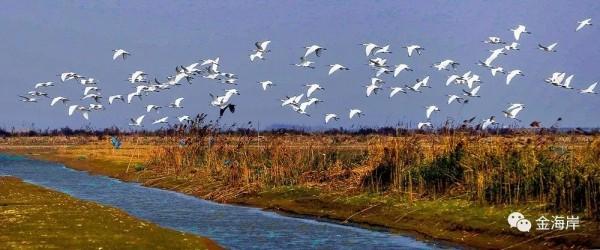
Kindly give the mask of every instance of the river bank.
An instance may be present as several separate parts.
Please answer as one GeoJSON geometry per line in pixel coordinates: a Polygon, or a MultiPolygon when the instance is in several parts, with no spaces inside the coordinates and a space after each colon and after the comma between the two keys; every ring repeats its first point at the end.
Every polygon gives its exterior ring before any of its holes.
{"type": "Polygon", "coordinates": [[[65,194],[24,182],[17,178],[11,177],[0,177],[0,230],[0,248],[51,248],[74,249],[92,248],[99,249],[130,249],[137,248],[172,249],[221,249],[218,245],[209,239],[160,227],[152,223],[135,218],[120,210],[115,208],[77,199],[65,194]]]}
{"type": "Polygon", "coordinates": [[[153,147],[148,145],[131,148],[126,147],[118,151],[99,145],[78,145],[63,147],[52,146],[48,147],[6,146],[0,147],[0,151],[24,155],[38,159],[59,162],[75,169],[88,171],[93,174],[101,174],[129,181],[140,182],[147,186],[163,188],[223,202],[241,204],[290,213],[325,218],[368,226],[384,227],[396,232],[409,233],[419,238],[446,241],[477,248],[506,248],[593,247],[598,245],[598,224],[583,220],[582,230],[573,235],[558,231],[550,234],[522,233],[510,229],[506,221],[506,216],[512,211],[518,211],[535,217],[547,213],[536,206],[503,207],[481,206],[457,197],[442,198],[434,201],[426,200],[407,201],[392,195],[324,191],[317,187],[305,187],[285,186],[261,190],[257,192],[241,187],[214,194],[215,187],[209,187],[210,182],[203,183],[191,182],[169,175],[158,176],[142,168],[148,154],[135,154],[153,147]]]}

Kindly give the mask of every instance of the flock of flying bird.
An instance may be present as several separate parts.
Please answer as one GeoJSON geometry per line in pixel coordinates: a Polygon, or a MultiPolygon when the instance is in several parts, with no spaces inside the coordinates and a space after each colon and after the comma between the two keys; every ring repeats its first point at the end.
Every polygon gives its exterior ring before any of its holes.
{"type": "MultiPolygon", "coordinates": [[[[108,104],[113,105],[118,101],[130,103],[145,96],[167,90],[175,86],[181,85],[183,81],[190,83],[196,77],[214,80],[227,85],[237,85],[237,74],[222,72],[219,57],[193,63],[188,66],[177,66],[173,75],[168,77],[162,82],[156,78],[149,80],[147,74],[140,70],[133,72],[127,81],[132,84],[135,91],[125,95],[117,94],[108,97],[108,104]]],[[[85,119],[89,119],[90,113],[106,109],[102,102],[103,96],[96,80],[73,72],[65,72],[58,75],[61,82],[75,81],[83,86],[83,94],[79,101],[90,100],[88,104],[68,104],[71,100],[62,96],[51,97],[40,90],[55,86],[53,81],[34,84],[34,90],[20,96],[23,102],[38,102],[39,97],[50,98],[50,107],[60,103],[66,105],[69,116],[79,111],[85,119]]],[[[510,84],[519,76],[525,76],[521,70],[515,69],[508,71],[493,63],[497,58],[519,49],[519,40],[525,35],[531,34],[523,24],[511,29],[515,40],[509,43],[496,36],[488,37],[484,43],[500,47],[490,50],[490,56],[476,64],[488,69],[493,77],[506,74],[506,85],[510,84]]],[[[389,45],[381,46],[371,43],[363,43],[365,55],[369,58],[368,64],[375,72],[369,84],[365,85],[367,98],[381,91],[385,82],[379,77],[385,73],[396,77],[403,72],[413,70],[408,64],[388,65],[387,60],[378,56],[392,53],[389,45]]],[[[480,76],[469,71],[463,74],[454,74],[449,76],[445,84],[465,85],[462,95],[448,94],[447,104],[457,103],[466,104],[472,98],[478,98],[481,85],[480,76]]],[[[316,83],[305,84],[306,90],[297,95],[284,97],[281,101],[281,107],[288,107],[298,114],[310,116],[309,108],[323,101],[315,97],[318,91],[324,91],[323,87],[316,83]]],[[[210,94],[212,100],[209,105],[218,108],[221,117],[227,111],[234,113],[236,105],[232,102],[235,96],[241,94],[236,88],[226,89],[220,96],[210,94]]],[[[291,65],[301,68],[314,69],[315,60],[328,50],[318,45],[307,46],[299,62],[291,65]]],[[[400,93],[414,92],[419,93],[430,87],[428,75],[410,85],[389,87],[389,99],[400,93]]],[[[568,75],[564,72],[554,72],[545,82],[564,89],[575,89],[570,85],[574,75],[568,75]]],[[[255,48],[249,57],[251,62],[265,59],[272,52],[268,48],[271,41],[260,41],[255,43],[255,48]]],[[[161,108],[182,109],[184,98],[180,97],[165,106],[150,104],[146,105],[146,113],[158,112],[161,108]]],[[[437,71],[456,71],[460,63],[447,58],[430,66],[437,71]]],[[[519,121],[518,114],[526,107],[522,103],[510,103],[506,109],[502,111],[505,117],[519,121]]],[[[435,105],[425,106],[425,121],[419,122],[417,126],[420,129],[433,127],[430,121],[431,116],[441,109],[435,105]]],[[[402,47],[410,57],[418,56],[426,52],[424,47],[414,44],[402,47]]],[[[329,64],[328,76],[351,69],[340,64],[329,64]]],[[[113,53],[113,60],[124,60],[132,54],[122,49],[115,49],[113,53]]],[[[556,52],[557,42],[546,46],[538,43],[539,50],[546,53],[556,52]]],[[[478,124],[479,128],[484,130],[496,123],[494,115],[478,124]]],[[[357,108],[350,108],[348,115],[349,119],[362,117],[365,113],[357,108]]],[[[326,124],[341,118],[336,113],[326,113],[323,118],[326,124]]],[[[597,94],[594,90],[597,84],[596,82],[578,91],[583,94],[597,94]]],[[[591,18],[578,22],[575,32],[592,25],[591,18]]],[[[130,126],[143,126],[144,114],[131,119],[130,126]]],[[[257,82],[264,91],[276,85],[271,80],[257,82]]],[[[151,124],[169,124],[168,115],[154,120],[151,124]]],[[[181,124],[190,121],[190,116],[183,115],[175,117],[181,124]]],[[[463,123],[471,123],[476,119],[473,117],[463,123]]]]}

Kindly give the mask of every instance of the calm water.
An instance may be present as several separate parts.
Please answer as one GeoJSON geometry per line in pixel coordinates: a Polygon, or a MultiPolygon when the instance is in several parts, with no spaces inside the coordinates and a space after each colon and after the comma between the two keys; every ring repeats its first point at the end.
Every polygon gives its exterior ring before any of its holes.
{"type": "Polygon", "coordinates": [[[78,198],[118,207],[137,217],[156,223],[162,226],[209,237],[225,247],[233,249],[427,249],[444,247],[432,243],[418,241],[409,237],[308,219],[288,217],[254,208],[220,204],[204,200],[174,192],[140,186],[139,184],[122,182],[118,180],[102,176],[90,175],[85,172],[73,170],[57,164],[0,154],[0,175],[9,175],[21,178],[26,181],[66,193],[78,198]]]}

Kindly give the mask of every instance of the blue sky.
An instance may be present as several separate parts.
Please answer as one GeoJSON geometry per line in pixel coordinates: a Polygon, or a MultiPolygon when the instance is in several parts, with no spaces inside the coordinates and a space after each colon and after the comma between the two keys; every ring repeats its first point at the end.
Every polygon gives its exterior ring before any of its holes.
{"type": "MultiPolygon", "coordinates": [[[[435,104],[443,110],[432,117],[432,122],[440,123],[450,117],[459,120],[474,116],[479,120],[496,114],[500,123],[516,124],[500,115],[509,102],[522,102],[528,107],[519,114],[525,125],[536,119],[548,126],[559,116],[564,118],[563,126],[597,127],[600,123],[598,95],[585,95],[548,85],[543,80],[556,70],[575,75],[572,85],[576,88],[583,88],[600,79],[598,67],[600,30],[597,24],[575,33],[576,22],[589,17],[600,24],[600,2],[596,1],[209,1],[7,1],[0,10],[0,30],[4,33],[0,43],[0,66],[3,70],[0,95],[1,127],[29,127],[33,123],[37,128],[69,126],[74,127],[90,126],[98,128],[114,125],[125,127],[131,118],[144,114],[146,104],[167,105],[177,97],[185,97],[183,110],[164,110],[159,114],[148,114],[146,123],[166,115],[175,123],[175,115],[207,113],[212,120],[218,116],[218,110],[209,106],[209,93],[221,94],[227,86],[202,78],[162,93],[154,94],[132,104],[106,105],[108,110],[92,113],[90,122],[79,116],[68,117],[65,106],[50,107],[46,100],[36,104],[21,103],[17,95],[27,93],[36,82],[58,81],[57,73],[72,71],[98,79],[103,96],[132,93],[132,85],[124,80],[133,72],[140,69],[160,79],[173,74],[176,65],[188,65],[200,59],[221,57],[221,70],[238,74],[240,95],[235,97],[236,113],[222,118],[225,123],[259,121],[264,126],[271,124],[289,124],[309,126],[324,126],[324,113],[338,113],[342,119],[326,127],[379,126],[425,121],[424,106],[435,104]],[[412,84],[416,79],[429,75],[431,88],[420,94],[399,95],[390,100],[387,89],[374,96],[366,98],[364,86],[375,73],[368,67],[363,47],[358,45],[364,42],[391,45],[392,54],[384,55],[390,64],[407,63],[415,70],[396,77],[384,76],[385,87],[412,84]],[[506,69],[522,69],[525,75],[506,86],[504,76],[496,77],[474,63],[487,57],[493,46],[480,42],[489,36],[498,36],[508,41],[514,40],[509,29],[523,23],[534,34],[522,36],[519,50],[494,61],[506,69]],[[444,59],[452,59],[461,63],[456,72],[460,74],[470,70],[482,77],[481,97],[466,105],[447,105],[445,94],[461,94],[461,86],[445,86],[446,79],[452,72],[433,70],[430,65],[444,59]],[[312,117],[305,117],[280,106],[279,98],[305,91],[304,84],[315,82],[326,88],[315,96],[324,101],[310,110],[312,117]],[[304,70],[292,66],[304,52],[303,46],[318,44],[329,49],[316,62],[316,70],[304,70]],[[252,63],[247,59],[254,42],[266,39],[273,41],[266,61],[252,63]],[[423,55],[409,58],[401,46],[418,43],[427,49],[423,55]],[[125,61],[113,61],[111,49],[123,48],[134,54],[125,61]],[[328,76],[326,64],[341,63],[352,70],[328,76]],[[543,53],[536,48],[538,43],[548,44],[558,42],[557,53],[543,53]],[[367,116],[355,120],[347,120],[349,108],[361,108],[367,116]],[[255,82],[270,79],[278,85],[266,92],[255,82]]],[[[84,88],[72,81],[45,90],[52,96],[69,96],[75,103],[88,104],[79,100],[84,88]]]]}

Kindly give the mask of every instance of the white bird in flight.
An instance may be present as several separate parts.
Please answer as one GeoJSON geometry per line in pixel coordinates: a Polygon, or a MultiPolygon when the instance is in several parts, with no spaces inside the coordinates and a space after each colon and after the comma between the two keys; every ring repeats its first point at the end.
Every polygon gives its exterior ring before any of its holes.
{"type": "Polygon", "coordinates": [[[365,47],[365,52],[366,56],[370,56],[372,54],[373,50],[377,48],[377,49],[381,48],[381,47],[373,43],[364,43],[360,45],[366,46],[365,47]]]}
{"type": "Polygon", "coordinates": [[[145,78],[144,78],[147,74],[140,70],[133,72],[130,78],[128,79],[130,83],[142,82],[146,82],[145,78]]]}
{"type": "Polygon", "coordinates": [[[485,66],[490,67],[495,59],[497,59],[499,55],[504,54],[502,55],[506,55],[505,51],[504,53],[504,48],[500,48],[495,50],[490,50],[491,54],[483,63],[485,66]]]}
{"type": "Polygon", "coordinates": [[[564,82],[560,87],[567,89],[572,89],[574,88],[570,86],[572,80],[574,76],[575,75],[571,75],[567,77],[564,82]]]}
{"type": "Polygon", "coordinates": [[[481,97],[478,95],[477,94],[481,86],[478,86],[474,88],[470,91],[463,90],[465,96],[472,97],[481,97]]]}
{"type": "Polygon", "coordinates": [[[110,95],[108,99],[109,103],[110,104],[111,104],[116,100],[120,100],[124,102],[124,99],[122,95],[112,95],[111,97],[110,95]]]}
{"type": "Polygon", "coordinates": [[[146,106],[146,111],[149,112],[153,111],[153,110],[157,112],[158,114],[159,109],[163,108],[162,107],[155,105],[151,104],[146,106]]]}
{"type": "Polygon", "coordinates": [[[88,95],[91,91],[97,92],[100,91],[100,88],[99,88],[95,86],[87,86],[89,87],[85,87],[84,91],[84,95],[88,95]]]}
{"type": "Polygon", "coordinates": [[[406,92],[403,88],[399,87],[390,87],[391,91],[389,95],[389,98],[391,98],[398,93],[401,92],[406,94],[406,92]]]}
{"type": "Polygon", "coordinates": [[[89,120],[89,116],[88,112],[90,111],[89,108],[83,106],[75,105],[71,105],[70,107],[69,105],[68,112],[69,116],[73,116],[72,115],[75,111],[79,111],[82,112],[82,117],[83,115],[84,119],[89,120]]]}
{"type": "Polygon", "coordinates": [[[518,75],[523,76],[525,76],[524,75],[521,70],[516,69],[511,71],[507,74],[506,80],[506,84],[509,85],[513,78],[518,75]]]}
{"type": "Polygon", "coordinates": [[[183,100],[185,99],[182,97],[179,98],[177,98],[174,102],[169,104],[169,107],[172,108],[183,108],[182,104],[181,106],[183,100]]]}
{"type": "Polygon", "coordinates": [[[95,102],[99,103],[101,98],[103,97],[97,94],[88,94],[84,96],[80,99],[83,100],[90,98],[94,100],[95,102]]]}
{"type": "Polygon", "coordinates": [[[69,100],[70,99],[60,96],[53,98],[50,104],[50,106],[54,106],[56,103],[60,101],[61,102],[64,104],[66,104],[69,100]]]}
{"type": "Polygon", "coordinates": [[[504,47],[506,51],[507,49],[507,51],[514,50],[521,50],[518,48],[519,44],[520,43],[514,42],[511,43],[511,44],[504,47]]]}
{"type": "Polygon", "coordinates": [[[143,120],[145,116],[146,115],[142,115],[138,117],[134,120],[133,118],[130,118],[131,124],[130,122],[129,126],[134,126],[141,127],[142,125],[143,120]]]}
{"type": "Polygon", "coordinates": [[[540,44],[538,44],[538,48],[543,51],[546,52],[558,52],[555,49],[555,48],[557,45],[556,41],[555,43],[553,43],[547,46],[544,46],[540,44]]]}
{"type": "Polygon", "coordinates": [[[381,87],[379,84],[375,83],[371,83],[370,85],[366,85],[366,96],[368,97],[372,94],[377,94],[377,91],[382,88],[381,87]]]}
{"type": "Polygon", "coordinates": [[[263,60],[264,60],[264,52],[260,51],[256,51],[255,53],[251,54],[250,54],[249,58],[250,56],[250,61],[254,62],[257,58],[263,60]]]}
{"type": "Polygon", "coordinates": [[[585,94],[597,94],[597,92],[594,92],[594,90],[597,84],[597,82],[595,82],[589,86],[585,89],[580,90],[580,93],[585,94]]]}
{"type": "Polygon", "coordinates": [[[593,19],[589,18],[587,19],[586,19],[582,21],[577,22],[578,24],[578,25],[575,31],[578,31],[582,29],[586,26],[592,26],[591,20],[593,19]]]}
{"type": "Polygon", "coordinates": [[[327,66],[331,67],[330,68],[329,73],[328,71],[328,75],[332,75],[335,72],[339,70],[348,70],[350,69],[342,65],[338,64],[332,64],[327,66]]]}
{"type": "Polygon", "coordinates": [[[429,106],[424,107],[426,108],[426,117],[429,119],[432,113],[435,112],[439,112],[440,110],[437,106],[433,105],[429,106]]]}
{"type": "Polygon", "coordinates": [[[395,66],[393,73],[394,73],[393,76],[396,77],[403,71],[414,71],[406,64],[399,64],[395,66]]]}
{"type": "Polygon", "coordinates": [[[273,82],[269,80],[265,81],[262,81],[258,82],[262,87],[264,91],[266,91],[268,87],[273,86],[274,86],[273,82]]]}
{"type": "Polygon", "coordinates": [[[282,101],[281,107],[282,106],[293,105],[297,105],[299,104],[301,99],[303,98],[304,94],[300,94],[300,95],[290,97],[286,97],[287,99],[280,100],[282,101]]]}
{"type": "Polygon", "coordinates": [[[336,121],[340,119],[338,118],[337,114],[331,113],[329,113],[325,115],[325,122],[326,124],[332,119],[336,121]]]}
{"type": "Polygon", "coordinates": [[[35,84],[34,88],[36,89],[45,87],[49,87],[54,86],[54,82],[50,81],[48,82],[43,82],[35,84]]]}
{"type": "Polygon", "coordinates": [[[432,123],[430,122],[419,122],[417,126],[418,129],[422,129],[426,127],[432,128],[430,127],[432,127],[432,123]]]}
{"type": "Polygon", "coordinates": [[[310,97],[313,92],[317,90],[324,90],[324,88],[320,86],[321,85],[314,83],[316,84],[308,84],[304,86],[308,87],[306,96],[309,97],[310,97]]]}
{"type": "Polygon", "coordinates": [[[526,30],[526,26],[522,25],[518,25],[516,28],[512,29],[509,30],[514,32],[513,33],[513,34],[516,41],[518,41],[520,38],[521,34],[526,33],[526,34],[530,34],[532,33],[526,30]]]}
{"type": "Polygon", "coordinates": [[[507,117],[516,120],[520,122],[522,120],[520,120],[516,117],[520,111],[524,109],[525,107],[524,105],[520,104],[512,104],[509,108],[503,111],[503,112],[506,118],[507,117]]]}
{"type": "Polygon", "coordinates": [[[562,82],[564,79],[566,75],[566,73],[562,72],[555,72],[548,78],[544,81],[558,87],[562,86],[562,82]]]}
{"type": "Polygon", "coordinates": [[[153,125],[156,124],[168,124],[168,117],[163,117],[161,118],[156,120],[152,123],[153,125]]]}
{"type": "Polygon", "coordinates": [[[82,79],[80,80],[80,84],[85,86],[88,85],[96,85],[97,83],[95,79],[93,78],[90,78],[86,79],[82,79]]]}
{"type": "Polygon", "coordinates": [[[130,104],[133,99],[134,96],[136,96],[142,100],[142,92],[138,90],[138,91],[131,93],[130,92],[127,96],[127,103],[130,104]]]}
{"type": "Polygon", "coordinates": [[[481,129],[484,130],[485,130],[490,126],[494,124],[496,124],[495,117],[496,116],[491,116],[490,118],[483,120],[483,123],[481,125],[481,129]]]}
{"type": "Polygon", "coordinates": [[[450,104],[454,101],[456,100],[457,102],[461,102],[459,101],[463,99],[463,98],[457,95],[453,95],[455,94],[451,95],[447,95],[448,99],[447,103],[450,104]]]}
{"type": "Polygon", "coordinates": [[[271,51],[267,49],[268,45],[272,42],[270,40],[266,40],[264,41],[259,41],[255,43],[256,51],[258,52],[262,52],[264,53],[269,52],[271,51]]]}
{"type": "Polygon", "coordinates": [[[322,101],[316,98],[311,98],[306,101],[302,103],[299,104],[301,105],[292,105],[292,106],[296,112],[297,111],[298,113],[308,115],[306,112],[307,108],[314,104],[321,102],[323,102],[322,101]]]}
{"type": "Polygon", "coordinates": [[[180,123],[183,123],[187,121],[191,121],[190,117],[187,115],[182,115],[184,116],[180,116],[176,118],[178,119],[180,123]]]}
{"type": "Polygon", "coordinates": [[[422,53],[425,49],[419,45],[411,45],[402,47],[407,49],[408,56],[411,57],[413,53],[414,52],[415,52],[419,55],[423,54],[422,53]]]}
{"type": "Polygon", "coordinates": [[[390,51],[390,45],[385,45],[387,46],[384,46],[376,50],[373,54],[375,55],[381,53],[385,54],[389,54],[393,52],[390,51]]]}
{"type": "Polygon", "coordinates": [[[437,69],[438,71],[445,70],[449,70],[448,67],[449,66],[453,67],[451,68],[455,70],[456,70],[456,67],[460,64],[450,59],[447,59],[433,65],[433,67],[437,69]]]}
{"type": "Polygon", "coordinates": [[[122,57],[123,60],[127,58],[125,57],[132,55],[129,52],[122,49],[116,49],[112,51],[114,52],[113,56],[113,60],[115,60],[120,57],[122,57]]]}
{"type": "Polygon", "coordinates": [[[20,95],[18,96],[20,97],[22,102],[37,102],[37,98],[33,97],[29,97],[20,95]]]}
{"type": "Polygon", "coordinates": [[[305,58],[309,56],[309,55],[313,53],[318,57],[320,57],[324,50],[328,50],[327,49],[318,45],[311,45],[303,48],[307,49],[304,55],[305,58]]]}
{"type": "Polygon", "coordinates": [[[506,44],[506,43],[502,41],[500,37],[491,36],[493,37],[488,37],[487,39],[483,41],[484,43],[493,44],[506,44]]]}
{"type": "Polygon", "coordinates": [[[492,76],[496,76],[497,72],[498,73],[506,74],[506,73],[503,68],[504,67],[494,67],[496,68],[492,68],[490,69],[492,76]]]}
{"type": "Polygon", "coordinates": [[[351,119],[355,116],[359,117],[359,118],[364,115],[362,111],[359,109],[350,109],[349,114],[349,119],[351,119]]]}
{"type": "Polygon", "coordinates": [[[417,82],[412,86],[405,85],[405,87],[415,92],[419,92],[417,93],[423,92],[420,89],[421,85],[422,87],[423,82],[418,80],[417,78],[417,82]]]}
{"type": "Polygon", "coordinates": [[[314,69],[315,67],[311,65],[315,62],[307,60],[306,57],[301,57],[300,60],[300,62],[296,64],[291,64],[298,67],[301,67],[314,69]]]}

